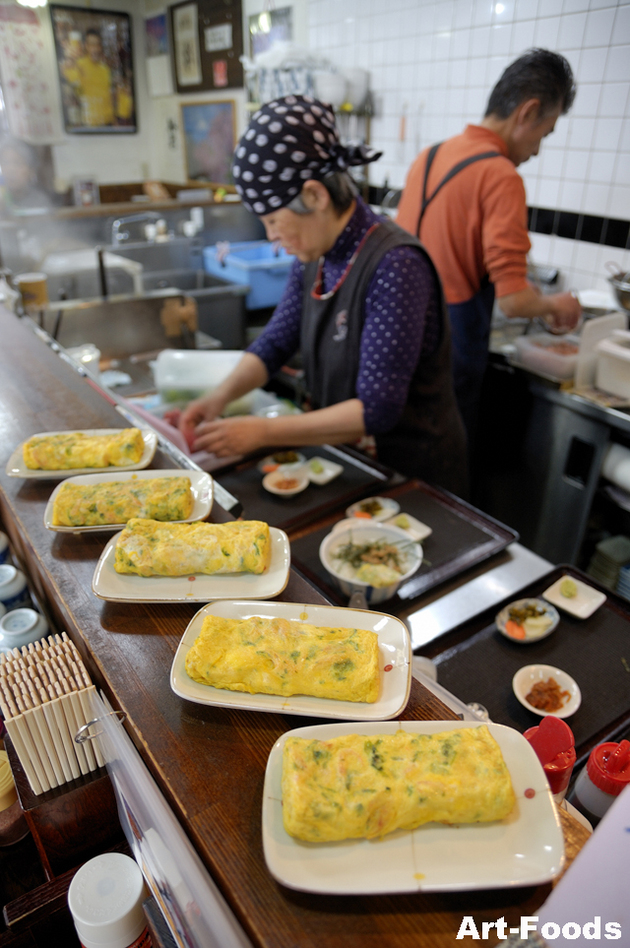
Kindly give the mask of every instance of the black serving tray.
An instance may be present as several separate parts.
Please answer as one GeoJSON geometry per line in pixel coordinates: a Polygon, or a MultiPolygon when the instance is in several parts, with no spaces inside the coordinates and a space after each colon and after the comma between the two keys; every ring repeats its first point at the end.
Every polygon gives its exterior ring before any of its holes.
{"type": "Polygon", "coordinates": [[[492,721],[513,727],[521,732],[540,723],[541,717],[529,711],[518,702],[512,691],[512,676],[522,666],[541,663],[559,668],[575,678],[583,699],[576,713],[565,720],[574,733],[578,764],[595,745],[606,740],[618,740],[618,735],[627,729],[630,722],[630,602],[610,591],[573,566],[561,565],[496,606],[441,638],[442,651],[432,656],[438,667],[438,682],[466,703],[476,701],[485,706],[492,721]],[[560,623],[551,635],[539,641],[522,644],[508,640],[497,629],[493,618],[510,601],[539,595],[565,573],[606,594],[606,601],[588,619],[579,619],[559,609],[560,623]]]}
{"type": "MultiPolygon", "coordinates": [[[[394,615],[408,610],[409,602],[448,579],[461,573],[503,549],[519,538],[517,533],[453,495],[416,479],[384,494],[397,499],[402,511],[411,515],[432,528],[432,534],[423,541],[423,563],[417,572],[399,588],[397,595],[382,606],[384,610],[394,615]]],[[[291,539],[292,562],[335,603],[346,605],[348,600],[342,596],[319,559],[319,546],[334,524],[330,522],[325,526],[291,539]]]]}
{"type": "Polygon", "coordinates": [[[357,500],[375,494],[379,494],[394,485],[404,482],[405,477],[348,447],[322,446],[294,447],[308,458],[319,456],[342,465],[344,469],[342,473],[325,485],[310,484],[304,491],[289,497],[281,497],[268,492],[262,485],[263,474],[256,468],[262,456],[248,460],[225,472],[215,474],[215,479],[241,502],[245,519],[257,519],[288,532],[325,517],[332,511],[345,507],[357,500]]]}

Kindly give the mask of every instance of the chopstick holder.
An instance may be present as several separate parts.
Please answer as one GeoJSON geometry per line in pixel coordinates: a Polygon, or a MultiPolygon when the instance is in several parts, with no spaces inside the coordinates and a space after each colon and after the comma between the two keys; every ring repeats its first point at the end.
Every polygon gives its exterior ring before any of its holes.
{"type": "Polygon", "coordinates": [[[51,636],[0,656],[0,705],[8,731],[33,792],[39,794],[103,766],[105,761],[97,744],[75,742],[75,736],[91,718],[91,696],[95,689],[75,645],[64,632],[62,636],[51,636]]]}

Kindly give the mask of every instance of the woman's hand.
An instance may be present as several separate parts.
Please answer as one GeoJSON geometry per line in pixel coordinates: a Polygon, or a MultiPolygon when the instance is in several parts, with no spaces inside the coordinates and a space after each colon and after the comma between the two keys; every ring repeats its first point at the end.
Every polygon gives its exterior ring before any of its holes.
{"type": "Polygon", "coordinates": [[[205,450],[220,457],[247,454],[267,444],[267,419],[253,416],[239,416],[231,418],[203,422],[196,427],[194,434],[194,440],[191,446],[192,451],[205,450]]]}
{"type": "Polygon", "coordinates": [[[177,422],[177,426],[185,438],[191,450],[200,450],[193,447],[197,435],[197,428],[201,423],[213,421],[219,417],[225,406],[224,402],[213,394],[191,401],[181,413],[177,422]]]}

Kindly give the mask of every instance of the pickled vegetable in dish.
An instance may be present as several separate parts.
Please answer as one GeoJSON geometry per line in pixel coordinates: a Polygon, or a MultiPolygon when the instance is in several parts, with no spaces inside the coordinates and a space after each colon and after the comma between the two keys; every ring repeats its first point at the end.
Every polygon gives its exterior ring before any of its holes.
{"type": "Polygon", "coordinates": [[[373,517],[380,513],[384,509],[382,505],[378,500],[372,499],[372,500],[361,502],[359,505],[359,511],[364,514],[373,517]]]}
{"type": "Polygon", "coordinates": [[[218,688],[253,694],[261,693],[288,696],[300,694],[329,699],[373,703],[377,700],[380,689],[378,636],[374,631],[351,628],[327,628],[280,618],[252,617],[240,620],[208,615],[203,620],[201,631],[185,658],[186,673],[195,681],[218,688]]]}
{"type": "Polygon", "coordinates": [[[294,451],[290,450],[286,451],[275,452],[272,456],[274,462],[279,465],[297,463],[300,459],[299,455],[294,451]]]}
{"type": "MultiPolygon", "coordinates": [[[[357,580],[368,583],[376,588],[386,587],[398,581],[400,577],[409,567],[407,551],[399,545],[383,540],[375,540],[359,543],[349,540],[332,550],[330,554],[334,570],[342,579],[357,580]]],[[[410,548],[416,544],[409,544],[410,548]]]]}
{"type": "Polygon", "coordinates": [[[309,467],[312,472],[316,474],[320,474],[324,472],[324,467],[321,461],[316,458],[309,461],[309,467]]]}
{"type": "Polygon", "coordinates": [[[554,678],[551,677],[545,681],[539,681],[534,683],[531,690],[526,696],[526,701],[531,705],[541,711],[550,712],[559,711],[571,696],[569,691],[563,690],[554,678]]]}
{"type": "Polygon", "coordinates": [[[274,487],[280,490],[293,490],[300,485],[301,482],[296,478],[285,477],[287,478],[280,478],[274,481],[274,487]]]}
{"type": "Polygon", "coordinates": [[[509,608],[509,619],[505,627],[507,634],[514,638],[523,639],[528,635],[537,636],[543,635],[553,623],[553,618],[544,607],[532,601],[524,606],[509,608]]]}
{"type": "Polygon", "coordinates": [[[450,824],[503,820],[514,809],[515,797],[509,772],[498,744],[486,725],[425,735],[400,731],[370,736],[351,734],[325,740],[289,737],[284,744],[282,779],[282,807],[284,828],[289,835],[308,842],[319,843],[355,838],[381,837],[397,829],[410,830],[432,821],[450,824]]]}

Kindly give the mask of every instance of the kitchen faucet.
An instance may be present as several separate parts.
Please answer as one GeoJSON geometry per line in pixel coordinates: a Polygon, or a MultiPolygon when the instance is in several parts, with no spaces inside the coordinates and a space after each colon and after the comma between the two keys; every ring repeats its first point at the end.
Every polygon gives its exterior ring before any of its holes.
{"type": "Polygon", "coordinates": [[[131,215],[117,219],[112,223],[111,238],[111,244],[115,245],[126,241],[129,237],[129,231],[121,231],[122,226],[133,222],[148,221],[157,222],[160,218],[160,214],[154,211],[148,211],[131,215]]]}

